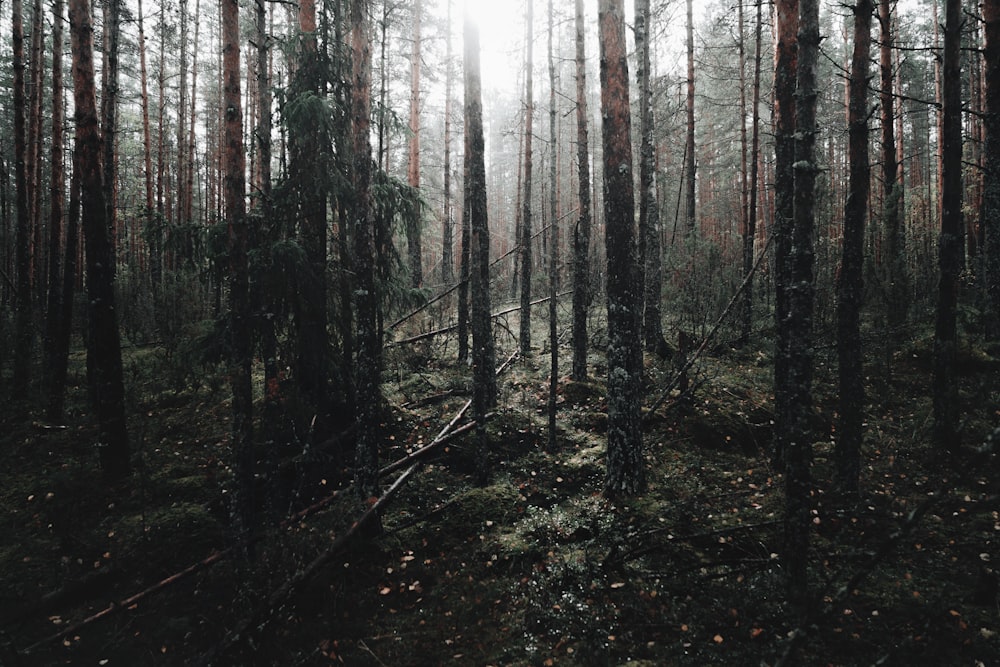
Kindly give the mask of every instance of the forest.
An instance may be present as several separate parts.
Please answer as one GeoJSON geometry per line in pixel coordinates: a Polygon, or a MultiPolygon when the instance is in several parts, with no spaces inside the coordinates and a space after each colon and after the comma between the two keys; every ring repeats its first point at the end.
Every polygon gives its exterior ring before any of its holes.
{"type": "Polygon", "coordinates": [[[1000,665],[1000,0],[230,0],[0,0],[0,454],[0,665],[1000,665]]]}

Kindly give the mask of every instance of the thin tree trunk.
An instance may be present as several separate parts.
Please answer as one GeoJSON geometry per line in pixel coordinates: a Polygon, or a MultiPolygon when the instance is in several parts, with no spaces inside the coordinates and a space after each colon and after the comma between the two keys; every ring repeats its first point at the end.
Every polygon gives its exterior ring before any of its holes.
{"type": "Polygon", "coordinates": [[[44,260],[42,242],[42,158],[44,138],[41,131],[42,117],[42,96],[44,61],[43,53],[44,41],[43,12],[41,0],[35,0],[32,12],[32,41],[30,63],[30,74],[29,123],[27,143],[28,155],[27,159],[30,237],[29,244],[30,266],[29,270],[32,292],[31,299],[36,300],[43,294],[44,260]]]}
{"type": "Polygon", "coordinates": [[[491,320],[489,268],[490,238],[488,225],[484,138],[482,116],[479,32],[476,24],[466,12],[464,25],[465,101],[465,154],[467,178],[465,182],[465,212],[468,217],[472,244],[470,285],[472,300],[471,316],[473,377],[473,410],[477,425],[477,476],[479,484],[486,485],[489,474],[485,427],[486,413],[495,405],[497,393],[495,370],[495,356],[491,320]]]}
{"type": "Polygon", "coordinates": [[[117,480],[126,476],[130,470],[129,445],[125,416],[125,400],[120,340],[114,294],[115,267],[112,244],[107,227],[105,192],[101,165],[102,141],[98,124],[93,57],[93,27],[87,0],[70,0],[69,15],[72,38],[76,140],[81,169],[82,219],[86,243],[87,284],[93,340],[89,352],[93,356],[95,373],[92,381],[100,430],[100,460],[103,473],[110,480],[117,480]]]}
{"type": "Polygon", "coordinates": [[[642,493],[646,487],[640,412],[640,384],[642,369],[639,305],[639,274],[635,228],[629,90],[623,0],[599,0],[602,126],[605,192],[604,214],[607,262],[608,364],[607,396],[608,416],[607,473],[604,492],[610,496],[627,496],[642,493]]]}
{"type": "Polygon", "coordinates": [[[78,265],[77,259],[80,247],[81,175],[78,150],[73,150],[70,185],[70,197],[68,210],[65,252],[60,301],[59,327],[53,342],[48,410],[49,417],[54,421],[60,419],[63,415],[65,399],[65,390],[72,325],[73,307],[78,265]]]}
{"type": "Polygon", "coordinates": [[[854,42],[849,84],[848,141],[849,182],[847,199],[845,204],[841,262],[837,287],[839,407],[840,420],[837,431],[836,451],[838,487],[843,496],[852,500],[858,494],[865,395],[863,376],[863,354],[860,330],[860,313],[863,301],[863,249],[870,188],[868,109],[868,88],[872,17],[874,10],[873,0],[859,0],[854,7],[854,42]]]}
{"type": "Polygon", "coordinates": [[[697,222],[696,215],[696,165],[695,142],[695,80],[692,0],[687,0],[686,21],[687,69],[687,93],[686,108],[687,112],[686,177],[686,231],[688,235],[693,235],[695,231],[697,222]]]}
{"type": "MultiPolygon", "coordinates": [[[[198,67],[198,50],[200,26],[201,21],[195,21],[194,42],[196,46],[192,52],[190,101],[188,111],[188,135],[184,144],[186,150],[185,173],[186,183],[184,188],[185,198],[183,202],[184,212],[184,219],[193,223],[195,221],[193,209],[195,182],[195,169],[196,135],[195,136],[198,67]]],[[[195,1],[195,16],[200,16],[200,0],[195,1]]]]}
{"type": "Polygon", "coordinates": [[[111,231],[112,256],[117,256],[117,245],[120,234],[116,205],[117,193],[116,185],[117,175],[117,121],[119,77],[119,55],[121,0],[107,0],[103,3],[104,11],[104,32],[105,40],[102,50],[104,57],[104,68],[102,72],[104,87],[101,97],[101,109],[103,144],[103,163],[107,225],[111,231]]]}
{"type": "Polygon", "coordinates": [[[532,167],[533,157],[532,148],[534,104],[533,99],[533,10],[534,0],[527,0],[526,27],[526,59],[525,132],[524,169],[524,192],[522,196],[522,213],[520,247],[521,292],[520,299],[519,347],[522,358],[526,358],[530,354],[531,338],[531,328],[532,238],[532,167]]]}
{"type": "Polygon", "coordinates": [[[15,344],[12,388],[12,398],[18,400],[26,396],[30,382],[33,335],[32,319],[33,311],[31,295],[30,228],[28,201],[25,90],[23,12],[21,0],[12,0],[12,51],[13,88],[15,197],[16,219],[15,262],[17,271],[15,329],[15,344]]]}
{"type": "Polygon", "coordinates": [[[444,141],[443,206],[442,227],[442,283],[447,286],[454,282],[454,262],[453,239],[454,235],[452,209],[451,178],[451,128],[453,65],[452,28],[452,0],[446,0],[447,6],[445,96],[444,141]]]}
{"type": "Polygon", "coordinates": [[[754,298],[753,271],[755,242],[757,233],[758,197],[760,155],[759,144],[759,119],[762,48],[762,0],[756,0],[755,44],[752,105],[751,135],[749,192],[746,215],[747,223],[743,240],[743,272],[748,284],[744,291],[740,340],[744,344],[749,343],[753,325],[753,302],[754,298]]]}
{"type": "MultiPolygon", "coordinates": [[[[421,20],[422,4],[421,0],[415,0],[413,8],[414,13],[413,28],[413,41],[411,57],[411,76],[409,124],[408,166],[407,170],[408,184],[415,189],[420,188],[420,81],[421,59],[421,20]]],[[[422,286],[423,280],[421,235],[421,218],[419,207],[413,216],[407,216],[406,227],[411,286],[416,288],[422,286]]]]}
{"type": "Polygon", "coordinates": [[[68,328],[69,323],[62,321],[62,263],[61,259],[63,241],[65,188],[65,174],[63,145],[64,134],[63,78],[62,67],[64,4],[63,0],[54,0],[52,9],[53,19],[52,48],[52,127],[49,240],[48,305],[46,326],[47,375],[49,400],[48,404],[50,420],[62,419],[61,401],[53,402],[52,397],[65,391],[65,370],[60,374],[57,370],[56,345],[61,336],[61,328],[68,328]],[[55,407],[60,408],[58,412],[52,412],[55,407]],[[55,381],[62,380],[57,386],[55,381]]]}
{"type": "Polygon", "coordinates": [[[936,317],[933,374],[933,439],[936,446],[944,452],[956,452],[959,445],[959,422],[958,385],[955,364],[957,344],[957,305],[959,290],[959,277],[964,265],[963,225],[961,95],[961,45],[962,15],[961,0],[947,0],[944,39],[943,92],[944,117],[943,124],[943,171],[941,231],[939,241],[939,262],[940,276],[936,317]]]}
{"type": "Polygon", "coordinates": [[[590,271],[591,214],[588,115],[586,80],[585,30],[583,0],[575,0],[576,52],[576,100],[578,179],[580,213],[573,237],[574,263],[574,279],[572,303],[573,313],[573,329],[572,333],[573,347],[572,375],[575,380],[582,381],[588,377],[587,362],[588,341],[587,328],[587,316],[591,298],[590,271]]]}
{"type": "Polygon", "coordinates": [[[982,7],[985,41],[983,57],[985,114],[983,119],[984,145],[983,208],[981,216],[983,226],[984,244],[983,249],[987,298],[987,338],[994,340],[1000,339],[1000,0],[984,0],[982,7]]]}
{"type": "MultiPolygon", "coordinates": [[[[548,405],[548,451],[554,451],[556,444],[557,397],[559,362],[559,346],[557,326],[557,303],[556,296],[559,284],[558,267],[559,239],[557,213],[557,161],[554,156],[550,159],[549,178],[549,207],[550,229],[549,262],[549,302],[548,306],[550,362],[548,405]]],[[[557,147],[556,118],[556,71],[554,55],[554,44],[555,35],[553,1],[548,1],[548,43],[549,95],[549,122],[550,154],[554,154],[557,147]]]]}

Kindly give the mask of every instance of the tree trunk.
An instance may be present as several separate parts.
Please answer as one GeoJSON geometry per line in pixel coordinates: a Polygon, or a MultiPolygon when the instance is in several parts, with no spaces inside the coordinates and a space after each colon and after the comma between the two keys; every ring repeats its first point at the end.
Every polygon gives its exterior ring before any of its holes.
{"type": "Polygon", "coordinates": [[[607,472],[604,492],[610,496],[628,496],[643,492],[646,487],[640,414],[640,384],[642,369],[642,354],[640,340],[640,301],[634,206],[629,91],[623,0],[599,0],[600,64],[605,203],[604,207],[607,272],[608,347],[607,356],[608,370],[607,393],[608,418],[607,472]]]}
{"type": "Polygon", "coordinates": [[[756,17],[754,43],[754,64],[752,106],[750,164],[749,190],[746,215],[747,224],[744,231],[743,246],[743,271],[747,284],[744,291],[740,340],[743,344],[748,344],[752,333],[753,319],[754,285],[753,272],[755,243],[757,232],[757,217],[760,155],[759,144],[759,118],[762,48],[762,0],[756,0],[756,17]]]}
{"type": "Polygon", "coordinates": [[[248,251],[250,234],[245,201],[245,155],[243,147],[242,126],[238,1],[223,0],[221,12],[223,48],[223,104],[225,111],[225,212],[228,234],[230,298],[229,316],[231,351],[229,374],[233,399],[231,431],[235,485],[231,513],[234,536],[242,544],[255,526],[254,469],[251,368],[252,356],[252,316],[249,291],[248,251]]]}
{"type": "Polygon", "coordinates": [[[65,254],[61,286],[59,324],[53,341],[49,390],[48,415],[54,421],[61,419],[64,410],[66,382],[72,323],[74,297],[76,290],[77,259],[80,247],[81,175],[79,160],[79,150],[73,150],[72,155],[72,163],[70,185],[70,197],[67,215],[65,254]]]}
{"type": "Polygon", "coordinates": [[[353,183],[355,192],[354,235],[355,297],[357,357],[355,368],[357,437],[355,479],[356,489],[363,502],[378,495],[378,428],[381,399],[380,377],[381,357],[376,325],[378,302],[375,284],[374,222],[371,210],[371,157],[370,132],[371,41],[367,18],[368,0],[351,0],[351,41],[353,61],[353,98],[351,108],[353,123],[353,183]]]}
{"type": "Polygon", "coordinates": [[[523,359],[530,355],[531,337],[531,293],[532,271],[532,213],[531,209],[532,175],[532,160],[533,114],[534,110],[533,95],[533,8],[534,0],[527,0],[526,27],[526,59],[525,72],[526,80],[525,115],[524,186],[522,198],[522,213],[519,263],[521,272],[519,342],[520,353],[523,359]]]}
{"type": "Polygon", "coordinates": [[[486,413],[496,402],[495,356],[491,320],[489,266],[490,242],[487,212],[485,153],[482,112],[479,42],[478,28],[467,12],[464,25],[465,99],[465,158],[467,163],[464,212],[468,216],[471,239],[471,268],[470,285],[472,300],[471,318],[473,377],[473,410],[477,425],[477,477],[480,484],[485,486],[489,473],[485,428],[486,413]]]}
{"type": "MultiPolygon", "coordinates": [[[[548,305],[550,365],[548,405],[548,451],[555,451],[556,442],[557,395],[559,364],[559,346],[557,324],[558,263],[559,241],[557,214],[557,161],[553,155],[549,167],[549,209],[550,231],[549,258],[549,301],[548,305]]],[[[553,1],[548,1],[548,34],[549,104],[549,124],[550,154],[555,154],[557,145],[556,122],[556,70],[553,49],[555,34],[553,11],[553,1]]]]}
{"type": "Polygon", "coordinates": [[[18,400],[26,396],[30,381],[33,334],[32,320],[33,312],[31,295],[30,228],[28,197],[25,90],[23,12],[21,0],[11,0],[12,17],[14,144],[15,199],[16,217],[15,263],[17,271],[14,363],[12,385],[12,398],[18,400]]]}
{"type": "MultiPolygon", "coordinates": [[[[414,14],[413,25],[413,39],[411,59],[411,76],[409,122],[408,166],[407,170],[408,184],[415,189],[420,188],[420,81],[421,59],[421,20],[422,4],[421,0],[415,0],[413,7],[414,14]]],[[[408,216],[405,222],[411,283],[414,288],[421,287],[423,280],[420,207],[413,215],[408,216]]]]}
{"type": "Polygon", "coordinates": [[[86,244],[87,286],[93,339],[89,351],[94,361],[93,393],[96,399],[95,409],[100,427],[100,460],[103,473],[110,480],[118,480],[125,477],[130,470],[129,445],[125,416],[125,400],[120,340],[114,294],[115,268],[112,243],[108,231],[103,173],[101,163],[102,141],[98,125],[93,57],[93,27],[87,0],[70,0],[69,15],[72,40],[76,141],[81,171],[82,221],[86,244]]]}
{"type": "Polygon", "coordinates": [[[1000,339],[1000,0],[984,0],[982,7],[985,37],[984,60],[984,85],[985,111],[983,125],[985,142],[984,147],[983,207],[981,218],[983,224],[985,280],[988,299],[987,336],[992,340],[1000,339]]]}
{"type": "Polygon", "coordinates": [[[61,373],[55,368],[59,361],[56,354],[57,341],[61,338],[61,330],[69,327],[69,322],[62,321],[62,252],[64,219],[65,183],[65,174],[63,145],[64,135],[63,79],[62,66],[64,7],[64,0],[54,0],[53,6],[52,61],[52,127],[49,242],[48,304],[46,324],[47,377],[48,383],[48,417],[54,421],[62,419],[62,401],[53,401],[52,396],[61,395],[65,392],[65,368],[61,373]]]}
{"type": "Polygon", "coordinates": [[[102,50],[104,61],[104,67],[102,71],[103,87],[101,98],[101,110],[103,142],[103,163],[107,225],[111,231],[112,256],[117,256],[117,246],[119,234],[116,200],[117,196],[116,182],[117,178],[117,121],[119,77],[119,55],[121,0],[107,0],[103,3],[104,13],[104,42],[102,50]]]}
{"type": "Polygon", "coordinates": [[[590,271],[591,211],[587,92],[586,87],[586,71],[585,30],[583,0],[575,0],[576,52],[576,84],[577,102],[576,109],[579,200],[580,212],[573,236],[574,264],[574,279],[572,303],[573,313],[573,350],[572,377],[580,382],[588,377],[587,364],[588,338],[587,331],[587,316],[591,298],[590,271]]]}
{"type": "Polygon", "coordinates": [[[870,186],[868,111],[868,86],[871,43],[871,25],[874,8],[873,0],[859,0],[854,7],[854,42],[849,84],[848,137],[849,186],[844,211],[842,256],[837,287],[839,402],[840,421],[837,430],[836,453],[838,486],[843,497],[854,499],[858,494],[865,397],[863,374],[863,354],[860,330],[860,313],[863,300],[863,250],[870,186]]]}
{"type": "Polygon", "coordinates": [[[451,124],[452,102],[453,61],[452,42],[452,0],[447,0],[447,6],[445,94],[444,143],[443,203],[442,230],[442,283],[446,286],[451,285],[454,280],[454,262],[453,239],[454,235],[451,196],[451,124]]]}
{"type": "Polygon", "coordinates": [[[639,233],[640,266],[643,272],[642,313],[642,336],[646,349],[665,355],[667,347],[663,334],[661,313],[662,271],[659,212],[655,178],[654,126],[653,122],[649,25],[650,27],[650,0],[635,0],[635,36],[638,66],[638,86],[641,147],[640,146],[639,233]]]}
{"type": "Polygon", "coordinates": [[[957,341],[957,305],[959,290],[959,276],[964,267],[962,170],[961,45],[962,15],[961,0],[946,0],[943,78],[943,171],[941,230],[939,241],[939,286],[935,330],[933,388],[933,439],[936,446],[943,451],[956,452],[959,445],[959,414],[957,376],[955,368],[957,341]]]}
{"type": "Polygon", "coordinates": [[[687,71],[687,94],[686,107],[687,113],[686,176],[686,231],[688,235],[693,235],[695,231],[697,222],[696,215],[696,166],[695,143],[695,80],[692,0],[687,0],[686,21],[687,71]]]}
{"type": "Polygon", "coordinates": [[[43,108],[43,97],[42,93],[44,62],[43,50],[44,40],[43,10],[41,0],[34,0],[32,12],[32,23],[30,67],[29,125],[28,129],[27,146],[28,154],[27,161],[29,221],[30,229],[29,251],[30,277],[32,294],[31,299],[36,300],[44,293],[41,288],[44,283],[44,259],[42,243],[42,158],[44,138],[41,129],[43,108]]]}

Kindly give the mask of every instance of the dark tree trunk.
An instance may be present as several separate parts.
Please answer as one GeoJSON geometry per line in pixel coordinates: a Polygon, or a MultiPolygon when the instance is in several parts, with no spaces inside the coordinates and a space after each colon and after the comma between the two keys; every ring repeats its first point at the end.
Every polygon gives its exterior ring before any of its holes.
{"type": "Polygon", "coordinates": [[[59,326],[53,341],[49,393],[48,413],[53,420],[60,419],[64,411],[65,391],[70,343],[74,296],[76,291],[77,258],[80,250],[81,176],[79,160],[79,150],[73,150],[70,186],[70,197],[67,215],[65,254],[61,286],[59,326]]]}
{"type": "Polygon", "coordinates": [[[444,141],[443,190],[442,243],[442,283],[448,287],[454,280],[454,235],[452,209],[451,178],[451,124],[452,102],[453,63],[452,40],[452,0],[447,0],[447,42],[446,51],[444,141]]]}
{"type": "Polygon", "coordinates": [[[479,30],[467,13],[464,26],[465,124],[465,144],[466,174],[464,211],[468,218],[471,237],[471,274],[470,278],[473,379],[473,410],[477,425],[477,477],[480,484],[485,486],[489,473],[485,427],[486,412],[496,403],[495,357],[491,321],[489,267],[490,241],[487,212],[487,203],[484,136],[483,131],[479,41],[479,30]]]}
{"type": "Polygon", "coordinates": [[[522,201],[523,210],[522,214],[519,264],[521,272],[519,347],[521,356],[526,357],[530,354],[531,338],[531,294],[532,272],[532,164],[533,160],[532,149],[534,103],[533,98],[533,0],[527,0],[526,29],[527,50],[525,75],[526,79],[525,118],[524,179],[522,201]]]}
{"type": "MultiPolygon", "coordinates": [[[[420,80],[421,58],[421,0],[415,0],[413,6],[414,15],[413,24],[413,41],[411,57],[411,86],[410,93],[408,163],[407,173],[409,185],[415,189],[420,188],[420,80]]],[[[421,219],[419,206],[414,215],[407,216],[406,229],[411,285],[415,288],[420,287],[423,282],[421,231],[421,219]]]]}
{"type": "Polygon", "coordinates": [[[847,199],[845,205],[842,256],[837,287],[839,402],[840,421],[837,430],[836,453],[838,486],[843,497],[854,498],[858,494],[865,394],[863,378],[863,355],[860,328],[860,313],[863,300],[863,247],[870,189],[868,106],[868,85],[870,64],[872,14],[874,10],[874,0],[859,0],[854,7],[854,42],[849,84],[848,143],[849,182],[847,199]]]}
{"type": "Polygon", "coordinates": [[[233,399],[231,432],[235,485],[231,511],[235,537],[242,542],[255,527],[254,508],[254,468],[251,367],[252,355],[252,313],[249,291],[248,251],[250,234],[245,201],[245,156],[242,140],[242,127],[238,0],[223,0],[221,11],[223,51],[223,85],[225,160],[225,212],[228,236],[230,293],[229,318],[231,349],[229,376],[233,399]]]}
{"type": "Polygon", "coordinates": [[[985,109],[983,124],[985,142],[984,150],[983,205],[982,217],[984,244],[983,250],[986,288],[988,297],[987,336],[993,340],[1000,339],[1000,0],[984,0],[982,7],[985,37],[984,55],[985,109]]]}
{"type": "Polygon", "coordinates": [[[608,414],[607,475],[604,492],[610,496],[627,496],[642,493],[646,487],[640,414],[640,383],[642,368],[642,353],[640,341],[640,295],[634,207],[629,91],[623,0],[599,0],[600,65],[605,202],[604,206],[607,265],[608,361],[607,401],[608,414]]]}
{"type": "MultiPolygon", "coordinates": [[[[775,148],[774,179],[774,219],[772,233],[775,239],[774,276],[776,341],[774,379],[775,403],[779,410],[788,405],[788,384],[789,330],[786,324],[789,310],[790,258],[792,246],[793,199],[794,179],[795,85],[798,50],[797,40],[799,0],[776,0],[777,18],[774,87],[774,144],[775,148]]],[[[780,420],[776,425],[774,437],[774,459],[779,462],[783,459],[788,436],[785,432],[786,420],[780,420]]]]}
{"type": "Polygon", "coordinates": [[[941,232],[939,242],[939,287],[936,317],[933,372],[933,439],[936,446],[943,451],[955,452],[959,445],[959,414],[957,378],[955,368],[957,341],[957,304],[959,292],[959,276],[964,266],[962,169],[961,32],[963,23],[961,0],[946,0],[943,78],[943,165],[941,232]]]}
{"type": "Polygon", "coordinates": [[[107,225],[111,231],[112,252],[115,257],[119,230],[117,219],[116,199],[117,195],[116,183],[117,175],[117,123],[119,75],[119,55],[121,0],[104,0],[104,32],[105,42],[102,50],[104,58],[103,83],[103,90],[101,98],[101,108],[103,143],[103,163],[107,225]]]}
{"type": "Polygon", "coordinates": [[[746,223],[743,240],[743,271],[747,284],[744,292],[742,308],[740,342],[744,344],[748,344],[752,333],[754,292],[753,275],[755,240],[757,233],[758,183],[760,158],[759,154],[760,96],[762,48],[762,0],[756,0],[756,17],[754,41],[754,65],[751,122],[751,134],[749,189],[746,214],[746,223]]]}
{"type": "Polygon", "coordinates": [[[549,249],[549,296],[548,311],[550,362],[548,405],[548,450],[555,451],[556,442],[557,395],[559,366],[559,345],[557,327],[557,296],[559,282],[558,269],[559,238],[557,216],[557,161],[554,155],[557,149],[556,118],[556,70],[553,50],[554,32],[553,1],[548,1],[548,34],[549,104],[549,132],[550,144],[549,197],[550,240],[549,249]]]}
{"type": "Polygon", "coordinates": [[[52,135],[51,158],[48,291],[47,317],[46,322],[47,379],[49,400],[48,405],[48,417],[54,421],[62,418],[62,401],[52,401],[53,396],[65,392],[65,369],[60,374],[56,368],[56,342],[61,336],[61,328],[69,328],[69,322],[62,322],[62,253],[64,220],[65,176],[63,144],[64,132],[63,83],[62,68],[64,0],[55,0],[53,4],[52,65],[52,135]]]}
{"type": "Polygon", "coordinates": [[[375,282],[374,222],[371,207],[372,156],[369,135],[370,130],[371,42],[367,16],[368,0],[352,0],[350,21],[353,64],[353,98],[351,108],[353,124],[353,170],[355,197],[354,223],[352,227],[354,238],[355,296],[357,358],[355,376],[357,435],[355,479],[357,492],[363,502],[378,495],[378,465],[379,413],[381,405],[380,369],[381,355],[377,329],[377,315],[378,301],[375,282]]]}
{"type": "Polygon", "coordinates": [[[655,176],[655,146],[652,101],[650,46],[650,0],[635,0],[635,36],[638,66],[638,84],[640,131],[639,242],[640,265],[643,273],[642,310],[642,339],[647,350],[664,354],[667,347],[663,334],[661,311],[662,271],[659,212],[655,176]]]}
{"type": "Polygon", "coordinates": [[[90,309],[92,340],[89,353],[94,357],[92,387],[100,430],[100,460],[103,473],[110,480],[117,480],[126,476],[130,470],[129,445],[125,416],[125,400],[120,340],[114,294],[115,268],[112,243],[109,235],[101,160],[102,141],[98,125],[93,57],[93,28],[88,0],[70,0],[69,15],[72,40],[76,141],[80,162],[82,202],[82,221],[86,244],[87,286],[90,309]]]}
{"type": "Polygon", "coordinates": [[[584,380],[588,377],[587,362],[588,341],[587,326],[587,316],[591,299],[590,268],[591,214],[588,115],[586,88],[586,62],[583,0],[575,0],[576,52],[576,82],[577,104],[576,108],[579,197],[580,214],[573,235],[573,274],[574,278],[572,299],[573,317],[572,339],[573,343],[572,377],[576,380],[584,380]]]}
{"type": "Polygon", "coordinates": [[[795,111],[796,115],[793,222],[788,278],[788,317],[783,326],[787,327],[790,344],[788,350],[787,405],[777,406],[776,419],[785,421],[783,429],[788,438],[785,449],[786,469],[785,557],[788,567],[790,599],[804,605],[808,591],[808,554],[812,484],[811,478],[812,436],[809,419],[813,406],[811,390],[813,367],[812,332],[814,301],[813,270],[814,261],[813,244],[814,231],[815,183],[818,168],[815,161],[817,84],[816,73],[820,42],[818,0],[801,0],[798,40],[799,60],[796,70],[795,111]]]}
{"type": "Polygon", "coordinates": [[[688,235],[693,235],[695,231],[697,222],[696,215],[696,165],[695,142],[695,80],[692,0],[687,0],[686,11],[687,81],[687,98],[686,102],[687,120],[687,135],[685,169],[686,196],[685,201],[686,219],[686,231],[688,235]]]}
{"type": "Polygon", "coordinates": [[[33,312],[31,294],[30,226],[28,204],[28,196],[25,91],[23,12],[21,0],[12,0],[12,18],[14,146],[15,199],[16,219],[15,262],[17,271],[16,296],[14,368],[13,367],[12,398],[18,400],[26,396],[30,381],[33,334],[32,320],[33,312]]]}

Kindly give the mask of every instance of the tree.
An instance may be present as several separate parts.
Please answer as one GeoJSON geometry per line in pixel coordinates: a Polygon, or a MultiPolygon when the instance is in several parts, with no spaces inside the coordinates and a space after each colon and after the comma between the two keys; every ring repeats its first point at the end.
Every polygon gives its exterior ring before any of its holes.
{"type": "Polygon", "coordinates": [[[747,284],[744,290],[740,339],[740,343],[745,344],[749,342],[752,329],[754,290],[753,282],[754,248],[757,231],[757,218],[760,151],[759,131],[760,119],[761,56],[762,44],[762,0],[756,0],[756,18],[754,36],[754,65],[751,119],[751,136],[749,189],[744,216],[746,221],[743,239],[743,271],[747,284]]]}
{"type": "Polygon", "coordinates": [[[554,451],[556,444],[557,392],[558,384],[559,348],[557,325],[557,296],[559,281],[558,273],[559,229],[557,218],[557,161],[555,153],[557,149],[556,118],[556,71],[553,44],[555,37],[553,2],[548,0],[548,51],[547,55],[549,74],[549,136],[551,157],[549,161],[549,219],[550,223],[549,264],[549,293],[548,310],[550,365],[548,403],[548,450],[554,451]]]}
{"type": "Polygon", "coordinates": [[[852,498],[858,493],[865,393],[863,378],[863,356],[860,326],[860,312],[863,300],[863,248],[870,187],[868,108],[868,90],[872,16],[874,11],[874,0],[859,0],[852,9],[854,16],[854,42],[848,90],[848,141],[849,185],[844,211],[844,227],[841,262],[837,287],[839,407],[840,420],[837,430],[836,451],[838,487],[845,497],[852,498]]]}
{"type": "Polygon", "coordinates": [[[115,253],[118,231],[116,198],[117,194],[116,182],[117,178],[117,119],[119,95],[119,47],[121,32],[121,0],[107,0],[102,3],[104,14],[104,42],[102,50],[104,62],[102,70],[103,86],[101,98],[101,109],[103,144],[103,164],[107,223],[112,232],[112,252],[115,253]]]}
{"type": "Polygon", "coordinates": [[[26,141],[23,12],[21,0],[11,0],[12,11],[13,85],[16,239],[15,261],[17,272],[16,294],[15,351],[12,398],[25,397],[30,382],[31,354],[33,341],[31,285],[30,232],[26,154],[27,150],[26,141]]]}
{"type": "MultiPolygon", "coordinates": [[[[421,59],[421,17],[422,5],[421,0],[414,0],[413,39],[412,44],[409,125],[408,164],[407,173],[409,185],[415,189],[420,188],[420,81],[421,59]]],[[[421,236],[421,221],[420,214],[406,217],[406,227],[411,285],[415,287],[421,287],[423,280],[421,236]]]]}
{"type": "Polygon", "coordinates": [[[599,0],[600,69],[605,202],[604,207],[607,263],[608,363],[607,399],[608,413],[606,493],[611,496],[627,496],[643,492],[646,486],[640,414],[640,383],[642,368],[642,354],[640,342],[639,277],[635,229],[628,69],[624,24],[623,0],[599,0]]]}
{"type": "Polygon", "coordinates": [[[816,176],[819,171],[815,158],[817,85],[816,74],[820,43],[818,0],[800,0],[798,37],[799,59],[796,70],[795,113],[793,219],[787,277],[788,312],[786,321],[778,325],[787,328],[788,346],[785,405],[776,405],[776,421],[784,421],[782,429],[787,439],[785,445],[785,558],[788,565],[789,593],[793,602],[804,604],[808,590],[808,554],[810,515],[812,441],[809,419],[813,406],[811,392],[813,367],[812,326],[815,290],[813,280],[816,176]]]}
{"type": "Polygon", "coordinates": [[[466,6],[464,29],[465,126],[465,149],[466,171],[464,213],[468,216],[471,239],[471,273],[470,277],[473,380],[473,410],[477,425],[477,476],[480,484],[486,484],[489,470],[487,460],[485,425],[486,413],[496,402],[495,356],[491,322],[489,266],[490,239],[488,226],[484,135],[483,131],[479,41],[479,31],[466,6]]]}
{"type": "Polygon", "coordinates": [[[640,263],[643,273],[642,318],[642,337],[647,350],[665,353],[667,346],[663,336],[661,312],[662,272],[659,211],[656,191],[655,170],[654,127],[653,123],[649,26],[650,22],[650,0],[635,0],[635,36],[638,66],[638,87],[640,130],[639,243],[640,263]]]}
{"type": "Polygon", "coordinates": [[[575,0],[576,92],[577,149],[579,198],[580,213],[573,235],[573,287],[572,304],[573,314],[572,343],[573,348],[572,377],[577,381],[587,379],[587,352],[588,348],[587,315],[591,299],[589,256],[590,252],[591,218],[588,112],[586,89],[586,63],[583,0],[575,0]]]}
{"type": "Polygon", "coordinates": [[[693,235],[696,228],[696,167],[695,144],[695,79],[693,21],[692,0],[687,0],[686,8],[687,88],[686,108],[687,112],[687,135],[685,170],[686,197],[685,202],[686,218],[686,230],[688,235],[693,235]]]}
{"type": "Polygon", "coordinates": [[[87,353],[93,356],[94,375],[91,381],[100,431],[99,453],[102,471],[109,480],[118,480],[126,476],[130,470],[129,445],[125,416],[125,400],[120,340],[114,294],[115,262],[107,225],[105,194],[101,164],[102,140],[98,127],[93,56],[93,25],[87,0],[70,0],[69,17],[72,43],[76,139],[81,175],[82,224],[86,241],[87,286],[93,341],[87,353]]]}
{"type": "Polygon", "coordinates": [[[983,210],[980,216],[984,226],[984,246],[985,278],[988,301],[988,336],[995,340],[1000,338],[1000,0],[984,0],[982,7],[985,40],[984,49],[985,113],[983,118],[984,144],[983,210]]]}
{"type": "Polygon", "coordinates": [[[232,419],[231,432],[235,486],[231,509],[234,533],[242,542],[254,526],[254,500],[253,403],[251,376],[252,348],[252,316],[249,289],[248,251],[250,234],[245,201],[245,160],[241,100],[238,0],[223,0],[221,10],[223,50],[223,88],[225,160],[225,212],[227,225],[229,258],[229,325],[230,343],[229,376],[232,395],[232,419]]]}
{"type": "Polygon", "coordinates": [[[354,211],[352,228],[354,244],[356,336],[357,350],[355,381],[357,437],[355,477],[356,490],[363,502],[378,495],[378,418],[381,405],[381,388],[380,383],[381,353],[377,329],[377,304],[375,278],[374,220],[372,215],[371,192],[372,153],[369,135],[371,108],[371,39],[367,16],[369,7],[367,0],[351,0],[352,95],[354,211]]]}
{"type": "Polygon", "coordinates": [[[533,8],[534,0],[527,0],[526,27],[525,106],[524,155],[524,175],[522,200],[521,235],[519,240],[520,252],[519,263],[521,271],[520,311],[519,330],[519,347],[521,356],[525,357],[530,353],[531,337],[530,325],[531,313],[532,253],[532,218],[531,203],[533,158],[532,154],[533,120],[534,105],[533,100],[533,8]]]}
{"type": "Polygon", "coordinates": [[[951,452],[958,449],[959,413],[957,379],[955,364],[957,341],[957,305],[959,293],[959,277],[964,265],[962,167],[961,33],[963,24],[961,0],[946,0],[943,74],[943,138],[941,230],[939,240],[939,278],[935,333],[933,371],[933,441],[938,448],[951,452]]]}
{"type": "Polygon", "coordinates": [[[451,195],[451,114],[453,70],[452,37],[452,0],[446,0],[447,6],[446,51],[444,141],[443,190],[442,253],[442,282],[446,285],[450,285],[454,280],[454,261],[453,252],[454,238],[451,195]]]}

